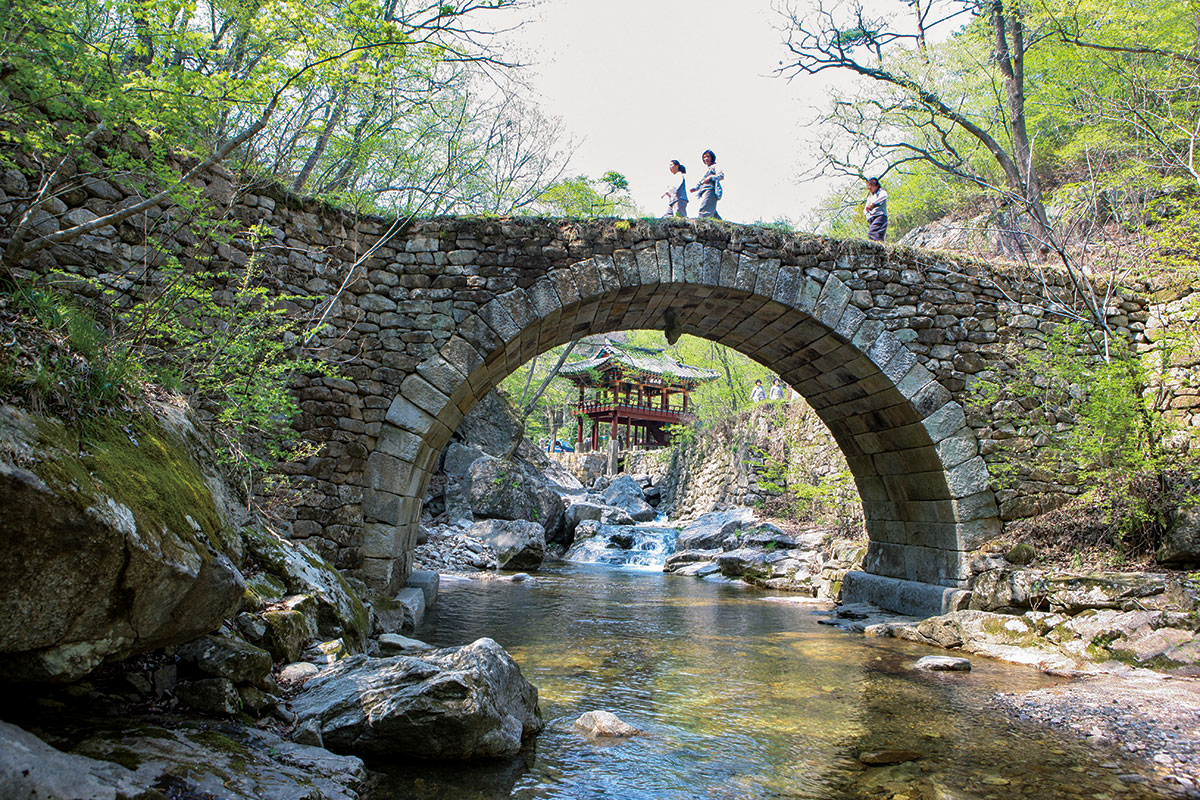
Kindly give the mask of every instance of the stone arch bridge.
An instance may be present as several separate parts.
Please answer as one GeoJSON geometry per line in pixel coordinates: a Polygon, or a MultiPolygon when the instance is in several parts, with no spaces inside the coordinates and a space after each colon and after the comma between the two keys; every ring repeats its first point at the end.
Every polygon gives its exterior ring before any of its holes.
{"type": "MultiPolygon", "coordinates": [[[[293,530],[378,590],[395,589],[408,577],[423,496],[439,455],[466,413],[498,382],[536,354],[582,336],[629,329],[677,329],[736,348],[782,376],[819,414],[847,457],[862,500],[870,542],[864,574],[853,581],[857,594],[900,609],[940,611],[968,581],[971,552],[1003,531],[1003,519],[1030,513],[1019,492],[998,499],[989,479],[989,445],[1005,434],[988,410],[970,406],[971,383],[978,376],[1002,379],[1011,369],[1010,348],[1038,345],[1052,321],[1043,313],[1042,288],[1009,270],[914,250],[724,224],[670,220],[639,222],[442,218],[414,222],[398,233],[387,221],[297,208],[262,210],[250,196],[251,219],[275,224],[282,252],[269,269],[283,290],[334,297],[322,347],[349,364],[339,377],[300,380],[303,435],[326,444],[322,454],[297,467],[309,477],[309,498],[296,511],[293,530]]],[[[1141,300],[1125,299],[1111,310],[1114,327],[1135,337],[1146,312],[1141,300]]],[[[1050,277],[1068,295],[1066,276],[1050,277]]]]}
{"type": "MultiPolygon", "coordinates": [[[[630,329],[677,329],[736,348],[779,374],[811,403],[845,453],[862,499],[870,541],[864,572],[847,581],[847,589],[892,608],[940,612],[970,580],[970,554],[1012,519],[1036,513],[1038,493],[1072,490],[1041,474],[1018,475],[1017,486],[994,492],[990,476],[999,439],[1013,437],[1036,448],[1035,427],[1064,421],[1031,397],[1018,404],[1031,425],[1012,427],[1012,409],[971,406],[971,383],[981,376],[1001,381],[1013,371],[1012,350],[1040,346],[1054,319],[1044,313],[1047,289],[1071,302],[1070,282],[1062,274],[1022,275],[1019,271],[923,251],[706,221],[580,221],[545,219],[437,218],[408,222],[356,215],[269,187],[238,195],[216,171],[200,189],[218,216],[271,230],[264,247],[237,237],[219,243],[173,225],[174,242],[160,240],[186,267],[241,266],[256,254],[264,277],[279,294],[306,295],[295,310],[325,323],[313,343],[319,356],[337,363],[339,377],[300,377],[294,385],[303,412],[296,423],[303,437],[323,445],[319,455],[289,467],[306,486],[302,501],[291,510],[291,533],[379,592],[397,588],[408,576],[425,486],[445,444],[473,404],[532,355],[581,336],[630,329]]],[[[91,236],[44,251],[32,268],[85,274],[121,294],[150,276],[160,252],[146,245],[146,231],[170,214],[155,208],[119,224],[114,234],[91,236]]],[[[1117,335],[1144,342],[1147,303],[1127,295],[1106,311],[1117,335]]],[[[126,191],[103,183],[71,199],[66,215],[107,213],[126,191]]]]}

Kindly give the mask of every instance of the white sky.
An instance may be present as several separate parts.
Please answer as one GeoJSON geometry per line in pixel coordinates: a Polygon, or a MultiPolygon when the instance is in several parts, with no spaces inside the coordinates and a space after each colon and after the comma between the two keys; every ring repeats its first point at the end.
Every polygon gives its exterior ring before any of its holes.
{"type": "MultiPolygon", "coordinates": [[[[559,117],[577,146],[568,173],[596,178],[611,169],[626,175],[633,198],[646,213],[666,213],[666,201],[660,197],[668,183],[667,161],[678,158],[687,168],[690,188],[703,172],[700,152],[712,148],[727,176],[718,210],[725,219],[741,222],[784,220],[801,221],[827,190],[827,182],[801,182],[800,176],[812,165],[808,148],[817,131],[803,125],[813,117],[812,107],[825,105],[821,85],[814,78],[786,80],[771,73],[787,53],[779,27],[782,21],[769,0],[544,0],[521,15],[528,21],[512,35],[519,47],[516,54],[528,66],[525,77],[540,95],[534,98],[547,115],[559,117]]],[[[688,214],[695,216],[698,204],[691,202],[688,214]]]]}

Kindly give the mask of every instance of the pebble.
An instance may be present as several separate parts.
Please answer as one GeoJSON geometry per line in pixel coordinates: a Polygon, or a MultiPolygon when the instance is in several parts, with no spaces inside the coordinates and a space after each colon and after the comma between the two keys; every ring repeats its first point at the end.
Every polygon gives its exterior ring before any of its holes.
{"type": "Polygon", "coordinates": [[[904,749],[888,749],[876,751],[865,751],[859,754],[858,759],[864,764],[875,766],[897,764],[922,758],[923,754],[916,751],[904,749]]]}

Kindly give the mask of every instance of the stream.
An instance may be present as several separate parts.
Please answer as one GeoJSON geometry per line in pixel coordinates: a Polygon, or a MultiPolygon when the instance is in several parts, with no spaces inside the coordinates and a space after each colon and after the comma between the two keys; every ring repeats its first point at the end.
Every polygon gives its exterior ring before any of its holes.
{"type": "Polygon", "coordinates": [[[460,645],[488,635],[508,649],[538,690],[547,727],[521,756],[507,761],[440,764],[373,764],[380,781],[370,800],[533,798],[608,798],[658,800],[708,798],[887,798],[891,800],[1038,800],[1172,797],[1148,783],[1149,769],[1050,729],[1021,722],[987,705],[993,692],[1049,687],[1055,681],[1031,669],[975,657],[970,673],[926,673],[911,669],[918,657],[937,652],[911,643],[852,635],[818,624],[827,607],[795,602],[795,598],[736,584],[669,575],[645,569],[562,562],[548,565],[525,582],[449,580],[417,637],[439,646],[460,645]],[[639,737],[609,742],[589,741],[573,729],[573,720],[587,710],[609,710],[645,732],[639,737]],[[888,748],[920,752],[919,759],[891,766],[864,766],[858,755],[888,748]]]}

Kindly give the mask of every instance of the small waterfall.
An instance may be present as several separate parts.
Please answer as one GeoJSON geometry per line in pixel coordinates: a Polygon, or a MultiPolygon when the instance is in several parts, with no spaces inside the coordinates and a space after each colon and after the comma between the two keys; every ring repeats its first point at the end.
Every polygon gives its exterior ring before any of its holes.
{"type": "MultiPolygon", "coordinates": [[[[668,556],[673,553],[679,529],[648,523],[637,525],[599,525],[594,527],[595,534],[577,540],[565,555],[564,560],[585,563],[596,563],[645,569],[661,570],[668,556]]],[[[594,528],[586,524],[581,524],[576,535],[580,536],[594,528]]]]}

